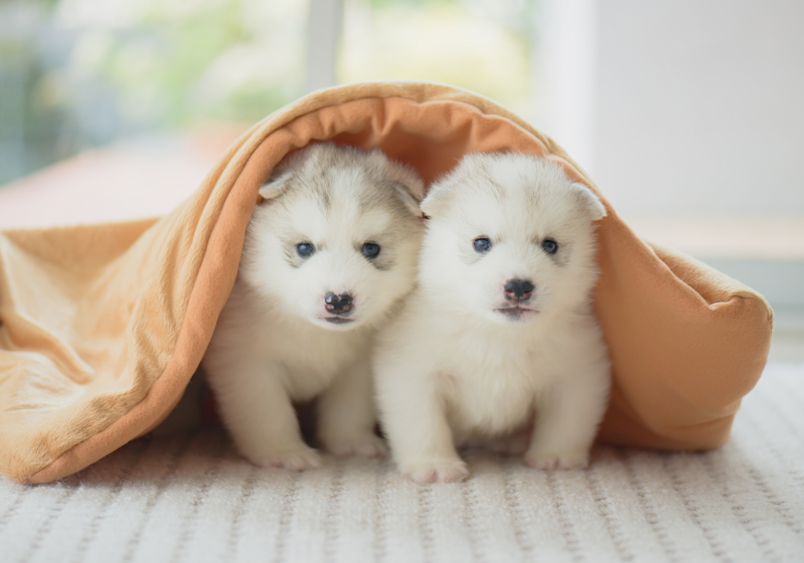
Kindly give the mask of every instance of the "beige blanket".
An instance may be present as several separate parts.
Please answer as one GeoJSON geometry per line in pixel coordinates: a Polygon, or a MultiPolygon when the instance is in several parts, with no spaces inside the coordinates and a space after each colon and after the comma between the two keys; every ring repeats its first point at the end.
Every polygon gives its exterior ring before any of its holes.
{"type": "MultiPolygon", "coordinates": [[[[391,157],[414,166],[427,182],[449,170],[465,152],[510,150],[545,155],[561,163],[573,177],[595,188],[589,177],[553,141],[501,107],[481,97],[448,86],[414,83],[373,83],[346,86],[317,92],[267,117],[241,137],[222,158],[190,199],[157,221],[0,233],[0,472],[20,482],[46,482],[77,472],[154,427],[172,410],[199,363],[234,280],[246,227],[262,181],[286,153],[312,141],[328,139],[365,148],[380,147],[391,157]]],[[[598,438],[607,443],[675,449],[707,449],[724,444],[742,397],[754,386],[767,359],[773,314],[761,295],[683,255],[641,242],[606,202],[609,214],[599,225],[601,278],[596,289],[595,303],[613,359],[613,396],[598,438]]]]}

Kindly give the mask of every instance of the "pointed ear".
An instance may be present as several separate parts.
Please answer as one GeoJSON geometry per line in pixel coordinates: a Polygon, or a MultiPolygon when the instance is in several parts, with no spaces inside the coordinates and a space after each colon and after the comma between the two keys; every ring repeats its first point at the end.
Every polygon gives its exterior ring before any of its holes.
{"type": "Polygon", "coordinates": [[[420,207],[425,216],[430,217],[437,215],[440,209],[451,199],[453,190],[453,183],[447,179],[432,184],[426,196],[421,202],[420,207]]]}
{"type": "Polygon", "coordinates": [[[608,215],[605,207],[598,196],[587,186],[579,182],[575,182],[570,186],[579,202],[585,207],[589,214],[592,221],[597,221],[608,215]]]}
{"type": "Polygon", "coordinates": [[[420,217],[422,213],[420,206],[420,202],[409,187],[400,182],[394,182],[393,186],[406,208],[415,216],[420,217]]]}
{"type": "Polygon", "coordinates": [[[266,181],[260,188],[258,193],[266,200],[274,199],[283,193],[287,188],[294,174],[294,169],[287,169],[277,173],[272,173],[266,181]]]}
{"type": "Polygon", "coordinates": [[[416,171],[410,167],[389,159],[378,149],[374,149],[371,153],[380,155],[383,161],[388,163],[386,168],[393,182],[392,186],[408,210],[417,217],[421,217],[420,202],[424,192],[424,183],[416,171]]]}

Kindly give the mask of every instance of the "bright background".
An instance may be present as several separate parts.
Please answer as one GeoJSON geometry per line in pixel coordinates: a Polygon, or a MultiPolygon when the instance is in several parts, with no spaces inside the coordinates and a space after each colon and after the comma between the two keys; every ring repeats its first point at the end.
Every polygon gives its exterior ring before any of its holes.
{"type": "Polygon", "coordinates": [[[804,130],[801,98],[804,91],[804,3],[794,0],[725,0],[657,2],[630,0],[109,0],[5,0],[0,3],[0,185],[0,228],[138,217],[164,212],[189,194],[231,141],[250,125],[276,109],[317,88],[354,81],[411,79],[445,82],[479,92],[512,109],[557,140],[588,171],[627,222],[647,238],[679,247],[764,292],[777,311],[776,355],[804,358],[804,130]]]}
{"type": "Polygon", "coordinates": [[[83,150],[120,140],[196,129],[219,123],[249,125],[313,89],[352,81],[396,79],[432,80],[455,84],[481,93],[532,117],[535,82],[531,67],[534,37],[531,22],[536,3],[519,0],[347,0],[342,2],[294,0],[24,0],[0,3],[0,182],[7,182],[83,150]],[[310,58],[322,52],[336,55],[315,60],[310,58]]]}

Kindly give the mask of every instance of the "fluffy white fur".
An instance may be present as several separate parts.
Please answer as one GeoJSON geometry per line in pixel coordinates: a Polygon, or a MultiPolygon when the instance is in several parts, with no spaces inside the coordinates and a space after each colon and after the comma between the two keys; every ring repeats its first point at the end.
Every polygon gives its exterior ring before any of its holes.
{"type": "Polygon", "coordinates": [[[590,189],[567,178],[561,166],[539,157],[519,154],[467,154],[451,174],[434,185],[420,207],[429,217],[419,267],[419,286],[407,300],[401,314],[381,333],[374,360],[381,424],[389,439],[392,453],[401,471],[417,482],[446,482],[464,479],[469,474],[455,447],[484,441],[507,453],[525,453],[526,464],[545,469],[580,467],[587,464],[589,450],[606,407],[610,383],[610,363],[600,328],[592,312],[590,295],[596,280],[594,221],[604,218],[606,209],[590,189]],[[534,286],[530,297],[514,303],[506,298],[505,287],[510,280],[528,280],[534,286]],[[488,239],[491,248],[478,253],[474,240],[488,239]],[[545,250],[553,247],[545,239],[558,243],[554,255],[545,250]]]}
{"type": "Polygon", "coordinates": [[[221,315],[203,364],[223,419],[241,453],[255,464],[300,470],[321,465],[318,453],[303,441],[292,403],[318,398],[318,441],[333,454],[374,456],[384,453],[382,441],[374,435],[375,417],[369,355],[375,329],[413,287],[422,225],[417,201],[411,194],[421,194],[424,186],[414,171],[391,161],[378,149],[370,153],[326,143],[308,146],[283,160],[259,192],[266,200],[256,207],[248,228],[236,284],[221,315]],[[328,292],[353,298],[350,309],[344,314],[333,313],[324,302],[328,292]],[[380,253],[371,259],[364,252],[365,243],[379,245],[380,253]],[[308,243],[314,251],[305,258],[298,249],[308,243]]]}

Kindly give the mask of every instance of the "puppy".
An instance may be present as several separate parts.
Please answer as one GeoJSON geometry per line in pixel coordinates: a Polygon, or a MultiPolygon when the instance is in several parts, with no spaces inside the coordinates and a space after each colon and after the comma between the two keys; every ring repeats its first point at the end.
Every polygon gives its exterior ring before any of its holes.
{"type": "Polygon", "coordinates": [[[334,454],[376,456],[384,453],[383,443],[374,433],[375,420],[370,359],[373,332],[414,286],[422,225],[416,194],[423,194],[423,183],[413,170],[389,160],[379,149],[368,152],[329,143],[311,145],[284,158],[258,192],[266,200],[256,206],[248,227],[236,282],[223,310],[202,365],[217,399],[220,413],[240,452],[254,464],[299,470],[320,466],[319,454],[304,443],[292,402],[305,402],[317,397],[318,441],[334,454]]]}
{"type": "Polygon", "coordinates": [[[420,206],[428,218],[419,267],[419,286],[407,300],[401,314],[381,333],[374,360],[380,419],[401,472],[418,482],[459,481],[469,474],[455,447],[478,440],[509,440],[513,450],[523,434],[513,432],[530,422],[524,461],[530,466],[546,469],[581,467],[587,464],[589,451],[607,403],[610,381],[610,363],[601,330],[593,314],[590,295],[596,280],[594,222],[606,216],[605,208],[590,188],[570,180],[559,165],[539,156],[499,154],[468,154],[452,172],[434,185],[420,206]]]}

